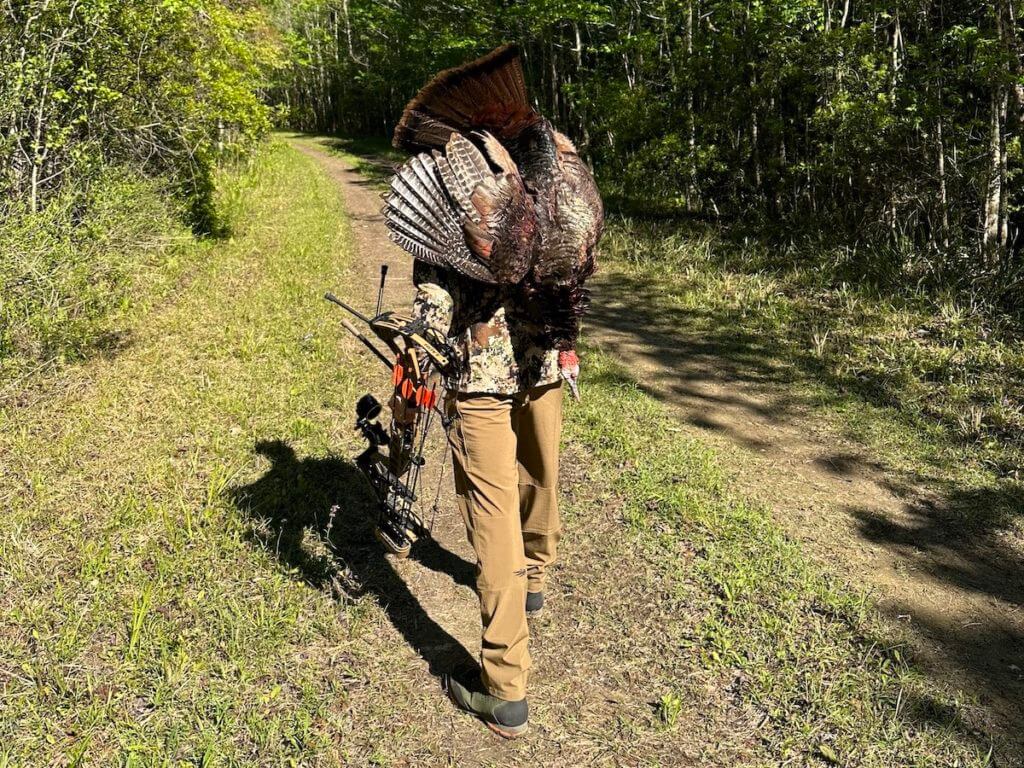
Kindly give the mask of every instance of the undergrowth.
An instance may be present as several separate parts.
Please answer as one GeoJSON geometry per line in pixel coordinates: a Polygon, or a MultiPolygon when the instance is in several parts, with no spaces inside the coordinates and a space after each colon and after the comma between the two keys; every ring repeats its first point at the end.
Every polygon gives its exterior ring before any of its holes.
{"type": "MultiPolygon", "coordinates": [[[[165,180],[147,177],[126,167],[107,169],[82,190],[66,188],[35,213],[12,206],[0,220],[0,393],[13,391],[28,372],[86,359],[91,355],[115,352],[125,344],[134,321],[147,309],[169,293],[188,268],[200,260],[215,239],[197,237],[186,223],[188,216],[165,180]]],[[[245,160],[235,160],[212,173],[217,188],[210,195],[210,215],[216,217],[218,236],[227,236],[245,160]]]]}
{"type": "Polygon", "coordinates": [[[269,464],[253,450],[260,440],[288,439],[296,446],[323,453],[349,435],[337,433],[324,397],[355,388],[350,375],[338,371],[336,332],[320,297],[325,287],[339,285],[347,259],[344,215],[332,184],[306,159],[277,145],[221,189],[233,236],[209,244],[193,262],[190,278],[133,329],[133,340],[115,356],[94,356],[36,384],[28,403],[0,402],[0,505],[6,512],[0,539],[0,766],[80,765],[171,766],[267,765],[344,764],[347,748],[335,736],[352,728],[344,713],[351,668],[365,648],[357,618],[279,565],[273,551],[251,543],[251,522],[235,506],[229,488],[269,464]]]}
{"type": "MultiPolygon", "coordinates": [[[[191,235],[180,221],[157,182],[112,171],[94,184],[85,196],[66,191],[38,212],[12,212],[0,225],[0,376],[13,374],[29,366],[80,359],[93,350],[115,344],[118,325],[138,294],[143,277],[173,270],[182,248],[191,241],[191,235]]],[[[151,286],[143,287],[147,296],[151,286]]]]}
{"type": "Polygon", "coordinates": [[[1024,342],[1014,321],[987,307],[930,290],[903,290],[849,281],[849,259],[866,257],[837,251],[831,269],[821,269],[821,258],[805,261],[799,249],[774,249],[764,243],[729,239],[707,226],[616,218],[612,220],[602,245],[610,283],[622,285],[634,296],[642,291],[648,317],[679,318],[689,330],[726,351],[739,337],[756,338],[760,363],[774,362],[787,378],[786,384],[806,390],[842,433],[866,444],[889,465],[911,477],[949,485],[999,488],[994,498],[999,509],[985,511],[985,523],[1009,524],[1019,516],[1024,455],[1024,342]]]}

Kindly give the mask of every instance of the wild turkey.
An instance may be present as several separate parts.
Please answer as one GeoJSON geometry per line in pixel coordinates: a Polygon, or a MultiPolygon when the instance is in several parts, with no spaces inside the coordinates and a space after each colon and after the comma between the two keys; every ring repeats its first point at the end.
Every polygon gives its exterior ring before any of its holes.
{"type": "Polygon", "coordinates": [[[571,141],[529,105],[519,50],[508,44],[471,63],[441,72],[410,101],[395,131],[393,145],[416,154],[395,173],[383,212],[393,240],[420,261],[453,269],[480,282],[503,285],[516,292],[520,304],[540,325],[546,342],[565,353],[573,351],[589,298],[584,283],[595,269],[595,251],[603,226],[602,202],[593,179],[571,141]]]}

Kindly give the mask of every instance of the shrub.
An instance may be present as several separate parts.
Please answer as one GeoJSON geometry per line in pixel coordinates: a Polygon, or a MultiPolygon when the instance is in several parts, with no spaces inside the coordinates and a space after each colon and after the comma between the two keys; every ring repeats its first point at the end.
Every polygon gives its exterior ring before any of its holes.
{"type": "Polygon", "coordinates": [[[22,208],[0,222],[0,376],[6,378],[39,363],[80,358],[88,352],[115,344],[119,319],[134,305],[133,290],[146,276],[166,275],[183,243],[191,241],[191,234],[181,222],[179,210],[165,193],[165,184],[124,168],[105,171],[86,190],[66,188],[38,212],[22,208]]]}

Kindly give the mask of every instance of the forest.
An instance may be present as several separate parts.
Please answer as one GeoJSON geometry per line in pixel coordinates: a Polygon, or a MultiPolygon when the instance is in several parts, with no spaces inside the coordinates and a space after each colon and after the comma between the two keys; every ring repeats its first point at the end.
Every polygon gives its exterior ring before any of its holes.
{"type": "MultiPolygon", "coordinates": [[[[213,164],[247,150],[273,125],[354,136],[388,136],[405,102],[428,75],[511,39],[522,44],[534,93],[543,111],[568,130],[596,171],[613,209],[672,217],[698,216],[745,233],[801,245],[806,259],[843,265],[842,275],[856,282],[954,291],[974,302],[1018,314],[1024,302],[1020,125],[1024,108],[1020,3],[1009,0],[902,0],[890,3],[851,0],[563,2],[297,0],[276,2],[192,0],[111,3],[100,0],[3,0],[0,30],[0,183],[6,242],[39,236],[66,243],[83,234],[67,229],[69,222],[92,215],[119,216],[138,185],[160,184],[172,192],[185,222],[200,233],[216,228],[209,197],[213,164]]],[[[26,316],[41,302],[56,308],[70,287],[25,284],[25,274],[53,271],[15,246],[4,253],[5,317],[26,316]]],[[[37,328],[19,341],[7,327],[0,349],[61,347],[62,330],[37,328]]]]}
{"type": "Polygon", "coordinates": [[[563,2],[297,0],[269,2],[193,0],[111,3],[94,0],[4,0],[0,44],[2,133],[0,178],[5,212],[37,211],[60,190],[82,189],[107,168],[136,167],[175,186],[194,226],[209,229],[211,212],[203,209],[211,162],[243,147],[272,123],[335,134],[388,136],[405,102],[428,75],[511,39],[521,43],[540,108],[569,131],[601,178],[606,195],[628,210],[705,216],[788,240],[801,238],[846,249],[866,280],[910,281],[957,287],[1011,309],[1023,304],[1020,123],[1024,109],[1020,4],[1011,0],[903,0],[893,3],[848,0],[563,2]]]}
{"type": "MultiPolygon", "coordinates": [[[[105,0],[4,0],[0,5],[0,303],[0,366],[11,374],[86,354],[111,339],[112,319],[127,312],[133,283],[169,261],[182,238],[216,236],[219,224],[213,194],[216,171],[249,156],[273,127],[387,141],[405,103],[430,74],[513,39],[523,48],[529,83],[541,109],[568,132],[596,173],[610,213],[637,255],[657,240],[694,222],[735,243],[756,243],[768,250],[748,262],[748,270],[801,268],[829,289],[847,286],[961,308],[996,329],[1018,329],[1024,305],[1024,193],[1021,138],[1024,92],[1021,4],[1012,0],[903,0],[893,3],[848,0],[563,2],[556,0],[434,2],[430,0],[172,0],[112,3],[105,0]]],[[[1019,397],[985,393],[981,422],[1003,424],[1019,397]]],[[[949,374],[941,361],[914,376],[970,379],[975,362],[949,374]]]]}
{"type": "Polygon", "coordinates": [[[56,360],[80,358],[102,342],[146,269],[172,258],[173,245],[193,232],[210,234],[217,228],[212,196],[215,166],[252,150],[272,126],[273,108],[262,98],[271,76],[283,66],[285,51],[265,9],[259,5],[184,0],[113,2],[103,0],[5,0],[0,5],[0,231],[0,369],[13,373],[56,360]]]}
{"type": "Polygon", "coordinates": [[[850,0],[591,2],[365,3],[348,1],[297,3],[289,20],[292,69],[279,93],[296,125],[317,131],[387,135],[405,101],[427,74],[507,39],[522,43],[530,75],[543,111],[568,129],[599,172],[604,190],[630,209],[695,213],[767,232],[782,240],[806,238],[847,249],[866,280],[908,281],[957,286],[1007,306],[1021,306],[1020,123],[1024,101],[1018,3],[945,0],[878,2],[850,0]]]}

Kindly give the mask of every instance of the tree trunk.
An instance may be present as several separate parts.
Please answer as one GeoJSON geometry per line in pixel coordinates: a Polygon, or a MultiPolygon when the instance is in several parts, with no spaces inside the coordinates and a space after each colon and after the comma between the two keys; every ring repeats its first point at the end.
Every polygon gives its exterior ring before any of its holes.
{"type": "Polygon", "coordinates": [[[1024,83],[1021,79],[1024,74],[1024,49],[1017,35],[1017,19],[1013,3],[1009,0],[995,0],[995,11],[996,23],[1000,38],[1008,56],[1011,73],[1014,77],[1015,82],[1012,89],[1013,103],[1016,120],[1020,121],[1024,116],[1024,83]]]}
{"type": "Polygon", "coordinates": [[[696,130],[695,99],[692,73],[694,58],[694,6],[697,0],[689,0],[687,8],[686,29],[687,68],[691,71],[690,83],[687,90],[687,112],[689,123],[688,143],[690,163],[690,179],[688,185],[687,208],[690,212],[696,210],[697,184],[696,161],[696,130]]]}
{"type": "Polygon", "coordinates": [[[999,268],[1002,249],[1007,237],[1005,216],[1007,208],[1005,197],[1006,167],[1006,149],[1004,128],[1006,121],[1009,99],[1008,89],[1000,86],[993,95],[992,101],[987,190],[984,214],[984,226],[982,247],[986,265],[992,271],[999,268]]]}
{"type": "Polygon", "coordinates": [[[949,250],[949,231],[950,227],[949,220],[948,194],[946,172],[945,145],[943,131],[943,118],[941,113],[937,122],[936,130],[938,165],[940,221],[941,230],[940,234],[943,250],[949,250]]]}

